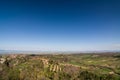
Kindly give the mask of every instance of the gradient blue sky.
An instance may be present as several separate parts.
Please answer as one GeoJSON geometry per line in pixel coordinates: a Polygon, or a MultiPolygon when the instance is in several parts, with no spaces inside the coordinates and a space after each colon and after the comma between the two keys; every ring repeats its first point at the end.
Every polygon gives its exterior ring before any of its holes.
{"type": "Polygon", "coordinates": [[[11,50],[32,50],[53,51],[75,51],[106,50],[120,50],[120,1],[118,0],[0,0],[0,49],[11,50]]]}

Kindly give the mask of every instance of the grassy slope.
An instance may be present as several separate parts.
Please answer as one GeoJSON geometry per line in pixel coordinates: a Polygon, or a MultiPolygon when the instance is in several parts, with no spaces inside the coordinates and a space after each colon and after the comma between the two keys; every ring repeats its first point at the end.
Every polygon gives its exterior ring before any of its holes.
{"type": "Polygon", "coordinates": [[[29,55],[21,56],[23,55],[18,55],[14,58],[10,57],[13,55],[5,55],[0,57],[8,60],[2,64],[0,64],[0,80],[43,80],[41,79],[50,80],[74,80],[72,79],[79,80],[88,80],[85,78],[88,78],[90,80],[94,80],[98,79],[99,80],[101,77],[101,80],[119,80],[120,78],[120,54],[111,54],[107,53],[109,54],[76,54],[62,55],[64,54],[58,55],[29,55]],[[8,62],[9,64],[9,65],[7,64],[8,62]],[[5,75],[7,76],[4,76],[5,75]]]}

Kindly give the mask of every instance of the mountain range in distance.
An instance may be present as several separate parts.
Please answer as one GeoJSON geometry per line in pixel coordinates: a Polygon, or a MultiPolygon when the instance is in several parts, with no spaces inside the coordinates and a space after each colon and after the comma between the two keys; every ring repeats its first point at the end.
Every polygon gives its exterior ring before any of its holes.
{"type": "Polygon", "coordinates": [[[0,50],[0,54],[68,54],[81,53],[116,53],[120,52],[120,50],[106,50],[92,51],[34,51],[20,50],[0,50]]]}

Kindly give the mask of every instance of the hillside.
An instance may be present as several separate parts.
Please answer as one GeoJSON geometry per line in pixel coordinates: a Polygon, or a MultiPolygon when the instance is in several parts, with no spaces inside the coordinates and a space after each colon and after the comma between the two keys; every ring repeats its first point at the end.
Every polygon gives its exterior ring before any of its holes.
{"type": "Polygon", "coordinates": [[[0,55],[0,80],[120,80],[120,53],[105,53],[101,54],[66,54],[61,54],[57,55],[53,54],[37,55],[32,55],[18,54],[0,55]]]}

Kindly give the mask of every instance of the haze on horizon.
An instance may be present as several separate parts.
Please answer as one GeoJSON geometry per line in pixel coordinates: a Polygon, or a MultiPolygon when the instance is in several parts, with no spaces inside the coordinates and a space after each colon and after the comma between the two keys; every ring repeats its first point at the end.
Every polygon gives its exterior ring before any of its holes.
{"type": "Polygon", "coordinates": [[[0,49],[3,50],[30,50],[55,51],[75,51],[106,50],[120,50],[120,1],[118,0],[1,0],[0,3],[0,49]]]}

